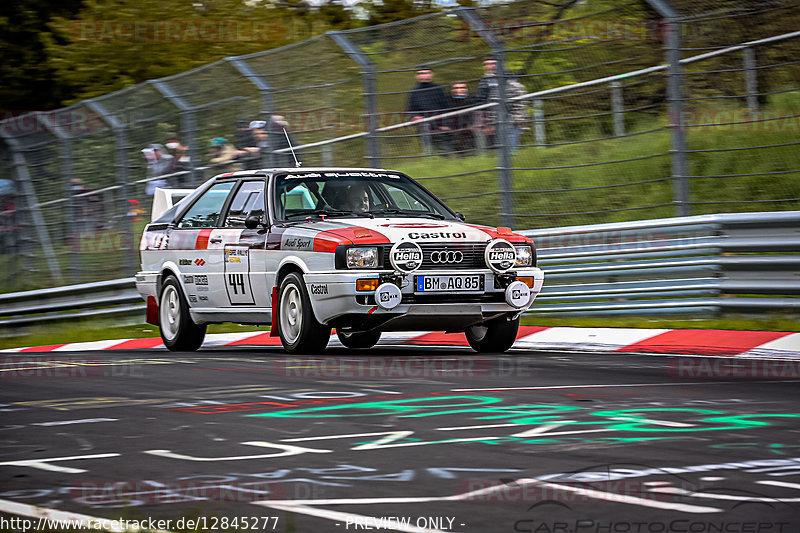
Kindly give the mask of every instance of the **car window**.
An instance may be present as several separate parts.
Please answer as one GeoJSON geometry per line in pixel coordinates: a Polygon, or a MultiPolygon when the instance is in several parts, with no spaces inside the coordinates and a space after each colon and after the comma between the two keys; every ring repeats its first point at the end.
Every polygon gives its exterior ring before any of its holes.
{"type": "Polygon", "coordinates": [[[224,227],[245,227],[245,220],[250,216],[255,216],[262,217],[264,212],[264,181],[248,181],[243,183],[240,189],[236,192],[230,205],[224,227]]]}
{"type": "Polygon", "coordinates": [[[387,186],[386,189],[389,195],[399,209],[404,209],[420,211],[428,211],[429,207],[423,204],[407,192],[395,187],[387,186]]]}
{"type": "Polygon", "coordinates": [[[217,226],[221,212],[228,195],[233,187],[234,182],[217,183],[201,196],[180,220],[177,226],[179,228],[213,228],[217,226]]]}

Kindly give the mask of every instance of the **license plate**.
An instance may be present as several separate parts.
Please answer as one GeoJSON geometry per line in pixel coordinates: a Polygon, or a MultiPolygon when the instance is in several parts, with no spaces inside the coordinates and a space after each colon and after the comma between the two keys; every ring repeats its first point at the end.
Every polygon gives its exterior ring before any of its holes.
{"type": "Polygon", "coordinates": [[[484,279],[483,275],[419,275],[415,277],[415,292],[423,292],[430,293],[434,292],[445,293],[456,293],[483,292],[484,288],[484,279]]]}

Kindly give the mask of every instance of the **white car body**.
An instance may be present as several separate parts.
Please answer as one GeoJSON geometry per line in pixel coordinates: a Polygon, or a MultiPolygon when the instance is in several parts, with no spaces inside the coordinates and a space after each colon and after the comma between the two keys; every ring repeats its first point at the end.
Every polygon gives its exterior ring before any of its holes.
{"type": "MultiPolygon", "coordinates": [[[[298,186],[289,190],[286,180],[322,176],[328,180],[322,187],[336,180],[374,180],[374,187],[389,180],[430,193],[404,175],[392,171],[373,169],[310,168],[231,172],[211,179],[145,229],[140,246],[142,269],[136,276],[136,287],[148,304],[148,323],[164,322],[163,305],[186,305],[193,325],[224,322],[251,324],[273,324],[274,335],[280,285],[291,271],[301,277],[305,290],[294,291],[295,298],[308,298],[315,322],[343,334],[400,330],[435,330],[462,331],[504,316],[513,321],[532,304],[543,283],[543,272],[535,266],[535,247],[531,266],[515,266],[502,271],[489,267],[487,246],[496,241],[501,248],[533,246],[531,240],[504,228],[491,228],[464,223],[440,202],[435,207],[445,218],[391,214],[369,216],[308,216],[289,221],[279,219],[279,206],[288,217],[289,205],[308,206],[312,194],[298,186]],[[181,227],[197,205],[216,194],[221,199],[230,185],[230,191],[215,227],[181,227]],[[373,268],[347,268],[343,258],[349,248],[377,250],[377,265],[373,268]],[[174,276],[183,299],[163,301],[163,283],[174,276]],[[415,255],[421,249],[423,260],[414,270],[395,262],[415,255]],[[372,290],[357,290],[356,280],[374,279],[372,290]],[[258,226],[250,228],[241,226],[244,215],[258,218],[258,226]],[[287,188],[276,205],[277,183],[287,188]],[[406,243],[407,253],[392,248],[398,243],[406,243]],[[439,290],[429,293],[424,282],[439,290]],[[376,294],[374,283],[381,284],[376,294]]],[[[292,306],[285,313],[298,312],[292,306]]]]}

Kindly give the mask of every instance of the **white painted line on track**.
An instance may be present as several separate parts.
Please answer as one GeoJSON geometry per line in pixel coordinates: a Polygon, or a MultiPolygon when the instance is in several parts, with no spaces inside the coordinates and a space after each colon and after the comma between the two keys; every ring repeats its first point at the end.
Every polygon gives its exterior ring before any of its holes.
{"type": "Polygon", "coordinates": [[[29,425],[40,426],[45,426],[45,427],[77,424],[92,423],[102,422],[119,421],[115,418],[93,418],[91,419],[83,419],[62,421],[44,422],[32,423],[29,425]]]}
{"type": "Polygon", "coordinates": [[[594,499],[651,508],[662,509],[691,513],[712,513],[723,512],[720,508],[642,498],[617,493],[545,482],[532,478],[522,478],[512,482],[499,484],[456,495],[406,498],[350,498],[336,499],[259,501],[254,504],[286,510],[290,507],[295,506],[362,505],[371,504],[399,504],[478,500],[480,498],[497,492],[513,490],[519,486],[533,484],[547,490],[571,492],[594,499]]]}
{"type": "Polygon", "coordinates": [[[122,527],[125,523],[118,520],[113,520],[77,513],[41,507],[23,503],[0,499],[0,512],[40,519],[36,525],[34,530],[51,531],[60,527],[55,523],[70,524],[62,529],[97,529],[97,525],[101,529],[117,533],[133,533],[143,531],[155,533],[171,533],[166,530],[148,530],[138,527],[134,528],[122,527]],[[81,527],[76,524],[80,523],[81,527]]]}
{"type": "Polygon", "coordinates": [[[406,533],[449,533],[455,530],[447,530],[447,531],[422,528],[395,520],[351,513],[314,508],[302,505],[287,504],[277,504],[266,502],[254,502],[255,504],[289,512],[309,515],[359,526],[355,529],[376,529],[398,531],[406,533]],[[376,527],[359,527],[363,525],[368,526],[378,526],[376,527]]]}

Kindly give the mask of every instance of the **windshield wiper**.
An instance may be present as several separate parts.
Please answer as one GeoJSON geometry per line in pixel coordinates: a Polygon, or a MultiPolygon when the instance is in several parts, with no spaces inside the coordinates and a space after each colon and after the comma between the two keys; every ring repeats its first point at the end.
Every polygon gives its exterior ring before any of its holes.
{"type": "Polygon", "coordinates": [[[286,219],[292,218],[298,216],[307,216],[311,215],[332,217],[353,215],[354,216],[374,218],[374,214],[367,212],[358,212],[345,210],[323,209],[308,209],[306,210],[297,211],[285,215],[286,219]]]}
{"type": "Polygon", "coordinates": [[[426,212],[422,211],[408,210],[393,208],[385,208],[387,209],[376,210],[372,212],[377,215],[390,214],[395,214],[407,216],[418,217],[430,217],[441,220],[447,218],[442,214],[429,211],[426,212]]]}

